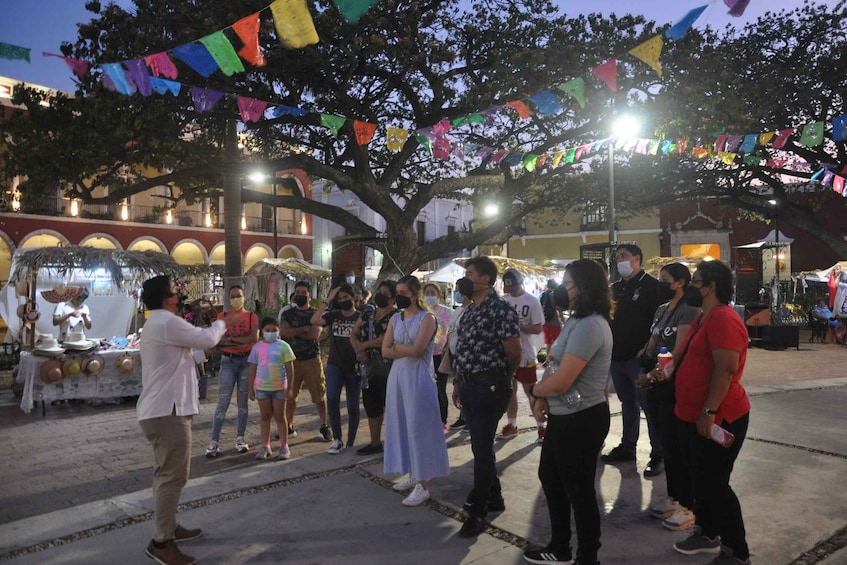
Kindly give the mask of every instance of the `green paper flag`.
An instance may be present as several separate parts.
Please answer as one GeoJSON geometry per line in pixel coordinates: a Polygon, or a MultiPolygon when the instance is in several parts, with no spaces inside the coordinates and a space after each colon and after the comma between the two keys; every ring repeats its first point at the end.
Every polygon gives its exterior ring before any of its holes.
{"type": "Polygon", "coordinates": [[[528,171],[531,172],[535,170],[539,156],[534,154],[526,154],[523,160],[522,166],[528,171]]]}
{"type": "Polygon", "coordinates": [[[761,157],[756,155],[746,155],[742,158],[745,165],[752,166],[758,166],[761,161],[761,157]]]}
{"type": "Polygon", "coordinates": [[[419,144],[427,149],[432,154],[432,147],[429,138],[424,135],[419,133],[415,133],[415,138],[419,144]]]}
{"type": "Polygon", "coordinates": [[[346,120],[344,117],[332,115],[321,114],[320,120],[322,126],[327,127],[331,129],[334,136],[337,137],[339,129],[343,126],[346,120]]]}
{"type": "Polygon", "coordinates": [[[339,11],[346,20],[350,22],[356,22],[372,5],[376,4],[378,0],[334,0],[334,2],[339,11]]]}
{"type": "Polygon", "coordinates": [[[0,42],[0,58],[12,60],[20,59],[30,62],[30,53],[31,49],[17,46],[0,42]]]}
{"type": "Polygon", "coordinates": [[[567,150],[565,157],[565,162],[568,163],[573,163],[575,160],[576,148],[571,148],[567,150]]]}
{"type": "Polygon", "coordinates": [[[245,70],[241,61],[231,43],[224,35],[222,31],[217,32],[198,39],[204,45],[220,69],[226,76],[230,76],[235,72],[244,72],[245,70]]]}
{"type": "Polygon", "coordinates": [[[453,127],[457,127],[463,125],[467,123],[476,124],[483,123],[485,119],[483,115],[477,113],[459,117],[454,119],[450,122],[453,127]]]}
{"type": "Polygon", "coordinates": [[[802,130],[801,137],[799,141],[800,144],[809,147],[817,146],[821,144],[823,140],[824,124],[822,121],[816,121],[805,125],[802,130]]]}
{"type": "Polygon", "coordinates": [[[585,106],[584,87],[584,79],[580,77],[571,80],[558,86],[559,89],[576,99],[580,106],[583,110],[585,106]]]}

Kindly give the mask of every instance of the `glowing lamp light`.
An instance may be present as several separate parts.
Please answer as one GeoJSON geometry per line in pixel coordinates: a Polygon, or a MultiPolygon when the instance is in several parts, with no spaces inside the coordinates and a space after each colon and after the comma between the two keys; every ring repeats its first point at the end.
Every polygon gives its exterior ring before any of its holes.
{"type": "Polygon", "coordinates": [[[172,212],[169,208],[166,212],[165,218],[165,222],[168,224],[172,224],[173,220],[173,216],[172,212]]]}
{"type": "Polygon", "coordinates": [[[484,207],[483,212],[485,216],[489,218],[494,217],[499,213],[499,209],[498,205],[494,204],[489,204],[484,207]]]}
{"type": "Polygon", "coordinates": [[[77,200],[76,199],[72,199],[70,203],[70,216],[75,217],[79,216],[79,204],[77,200]]]}
{"type": "Polygon", "coordinates": [[[129,219],[128,204],[124,201],[121,205],[121,210],[120,215],[121,219],[125,221],[129,219]]]}
{"type": "Polygon", "coordinates": [[[18,212],[20,211],[21,205],[20,201],[18,198],[14,198],[12,202],[12,207],[13,211],[18,212]]]}
{"type": "Polygon", "coordinates": [[[210,212],[206,212],[205,215],[204,223],[205,227],[209,228],[212,227],[212,223],[211,214],[210,212]]]}
{"type": "Polygon", "coordinates": [[[241,222],[241,228],[242,230],[246,230],[247,228],[247,223],[246,218],[242,213],[241,222]]]}
{"type": "Polygon", "coordinates": [[[301,235],[307,235],[308,231],[308,226],[305,217],[301,217],[300,226],[301,235]]]}

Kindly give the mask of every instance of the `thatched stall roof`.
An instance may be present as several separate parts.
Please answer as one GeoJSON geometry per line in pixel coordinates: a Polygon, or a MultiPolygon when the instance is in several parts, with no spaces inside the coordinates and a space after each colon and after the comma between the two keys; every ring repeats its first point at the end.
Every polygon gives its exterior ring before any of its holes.
{"type": "Polygon", "coordinates": [[[661,257],[657,256],[649,259],[644,262],[643,267],[646,272],[652,276],[658,278],[661,270],[664,266],[673,263],[681,263],[689,267],[692,272],[695,269],[698,263],[703,260],[702,257],[685,256],[677,257],[661,257]]]}
{"type": "Polygon", "coordinates": [[[62,276],[75,269],[91,272],[104,268],[118,287],[123,287],[125,269],[136,283],[157,275],[166,274],[176,277],[182,275],[182,267],[168,254],[152,251],[129,251],[110,249],[103,249],[81,246],[65,246],[63,247],[47,247],[17,250],[14,260],[15,267],[10,279],[11,284],[24,281],[41,268],[53,269],[62,276]]]}
{"type": "MultiPolygon", "coordinates": [[[[517,259],[499,256],[488,256],[494,262],[498,269],[500,276],[508,269],[512,268],[525,275],[531,275],[539,279],[544,279],[552,277],[556,275],[555,269],[517,259]]],[[[469,258],[458,258],[453,261],[462,266],[467,262],[469,258]]]]}
{"type": "Polygon", "coordinates": [[[286,258],[282,259],[274,258],[266,258],[257,262],[246,271],[245,275],[259,275],[275,271],[285,274],[289,274],[296,279],[310,279],[329,278],[331,275],[331,271],[322,267],[307,262],[297,258],[286,258]]]}
{"type": "Polygon", "coordinates": [[[245,272],[245,295],[249,301],[258,300],[266,310],[276,310],[279,306],[288,302],[288,295],[293,289],[294,282],[300,280],[307,280],[314,283],[311,290],[313,298],[322,295],[322,283],[328,282],[332,271],[297,258],[266,258],[257,262],[245,272]]]}

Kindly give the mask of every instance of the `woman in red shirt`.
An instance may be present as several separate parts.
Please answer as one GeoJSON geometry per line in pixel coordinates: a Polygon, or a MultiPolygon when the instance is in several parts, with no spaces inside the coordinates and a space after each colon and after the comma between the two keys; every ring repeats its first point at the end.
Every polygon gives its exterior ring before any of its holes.
{"type": "Polygon", "coordinates": [[[702,299],[702,314],[694,320],[682,350],[676,375],[676,416],[680,419],[683,459],[693,478],[695,526],[689,537],[673,545],[675,549],[683,554],[712,553],[718,554],[712,564],[749,564],[749,551],[739,502],[729,483],[734,463],[743,444],[748,428],[750,405],[746,392],[740,383],[745,365],[748,342],[747,329],[740,317],[729,305],[733,290],[731,269],[719,261],[704,261],[699,264],[690,284],[698,292],[687,295],[690,306],[702,299]],[[727,448],[710,439],[714,423],[735,435],[734,442],[727,448]]]}

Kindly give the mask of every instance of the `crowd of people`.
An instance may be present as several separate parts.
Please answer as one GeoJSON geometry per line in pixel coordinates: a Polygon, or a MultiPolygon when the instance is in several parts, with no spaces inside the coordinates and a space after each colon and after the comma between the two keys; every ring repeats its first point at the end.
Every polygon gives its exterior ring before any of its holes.
{"type": "Polygon", "coordinates": [[[733,466],[746,437],[750,405],[741,383],[748,341],[745,324],[729,305],[733,291],[731,270],[719,261],[701,262],[693,273],[679,262],[663,266],[658,280],[643,270],[641,249],[628,243],[617,248],[615,268],[621,279],[611,283],[604,263],[583,258],[566,266],[561,282],[550,280],[540,300],[524,288],[523,274],[512,268],[502,273],[488,256],[471,257],[455,287],[462,304],[455,310],[442,305],[442,287],[410,276],[379,282],[369,302],[362,303],[352,281],[338,283],[316,308],[309,282],[297,282],[289,305],[276,317],[259,318],[244,309],[244,290],[236,285],[229,289],[230,307],[208,328],[198,328],[181,319],[173,281],[161,276],[145,282],[142,298],[151,314],[142,336],[143,393],[138,404],[138,421],[153,447],[155,532],[146,553],[161,563],[194,563],[177,546],[202,534],[176,524],[176,507],[189,470],[192,415],[199,412],[194,353],[218,349],[221,353],[219,392],[207,457],[217,457],[226,413],[235,391],[238,408],[234,446],[239,453],[251,450],[245,439],[248,401],[256,401],[260,414],[260,442],[256,459],[273,457],[272,439],[278,438],[277,459],[291,458],[288,440],[298,434],[294,422],[300,389],[307,387],[320,419],[319,438],[330,443],[329,455],[355,446],[360,420],[360,398],[367,417],[370,441],[355,451],[362,455],[382,453],[384,473],[405,477],[392,487],[406,493],[401,504],[416,507],[430,498],[430,481],[451,473],[444,433],[450,427],[468,430],[473,458],[473,479],[463,507],[467,514],[458,535],[473,538],[485,529],[487,515],[507,509],[496,467],[495,441],[517,436],[518,387],[528,397],[541,449],[538,476],[547,504],[552,534],[547,546],[526,549],[524,559],[531,563],[597,563],[601,542],[601,515],[594,483],[598,464],[623,465],[635,462],[641,410],[647,418],[651,454],[642,474],[647,477],[665,476],[668,497],[647,509],[669,529],[690,532],[672,547],[682,554],[714,553],[714,564],[750,563],[741,509],[729,482],[733,466]],[[601,456],[610,428],[609,392],[615,391],[622,405],[623,434],[618,445],[601,456]],[[317,340],[326,327],[330,353],[324,367],[317,340]],[[540,359],[532,337],[542,334],[548,351],[540,359]],[[448,402],[460,411],[456,424],[447,425],[448,402]],[[342,389],[347,403],[346,434],[341,413],[342,389]],[[503,280],[503,296],[494,289],[497,280],[503,280]],[[447,383],[453,379],[452,398],[448,398],[447,383]],[[572,547],[572,522],[576,533],[576,549],[572,547]]]}

